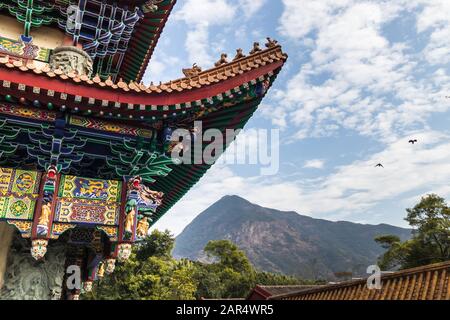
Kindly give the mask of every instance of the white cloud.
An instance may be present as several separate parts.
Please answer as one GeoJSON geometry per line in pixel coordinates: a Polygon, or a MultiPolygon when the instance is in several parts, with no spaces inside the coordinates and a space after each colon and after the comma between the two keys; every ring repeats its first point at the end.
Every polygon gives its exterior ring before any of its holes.
{"type": "Polygon", "coordinates": [[[198,214],[223,196],[229,194],[239,195],[250,201],[263,206],[315,216],[324,216],[336,220],[347,219],[357,212],[359,222],[377,223],[381,220],[386,223],[402,220],[397,216],[404,217],[404,212],[380,212],[376,217],[364,214],[380,203],[404,198],[405,206],[412,206],[419,200],[421,195],[433,192],[441,192],[445,196],[450,192],[447,186],[450,179],[450,137],[434,131],[415,132],[414,137],[418,139],[418,144],[412,145],[407,142],[411,136],[405,136],[388,144],[385,149],[366,158],[338,168],[330,175],[315,180],[289,181],[281,178],[241,177],[233,173],[229,168],[222,166],[215,166],[206,174],[201,183],[191,189],[185,197],[172,208],[170,212],[154,226],[160,229],[168,228],[177,234],[198,214]],[[383,163],[384,168],[374,167],[379,162],[383,163]],[[417,194],[413,198],[410,194],[417,194]]]}
{"type": "Polygon", "coordinates": [[[428,1],[422,12],[418,15],[417,24],[417,30],[419,33],[427,31],[431,31],[430,40],[429,42],[424,50],[424,55],[427,61],[433,64],[441,64],[450,63],[450,47],[447,40],[450,38],[450,17],[447,12],[450,12],[450,1],[444,0],[435,0],[433,1],[428,1]]]}
{"type": "MultiPolygon", "coordinates": [[[[450,195],[448,184],[450,177],[450,144],[448,135],[434,131],[431,116],[450,111],[450,100],[444,97],[450,95],[450,47],[447,42],[450,36],[450,0],[283,0],[284,11],[279,21],[278,31],[284,38],[279,41],[298,51],[291,50],[289,62],[282,74],[290,77],[284,84],[279,81],[271,92],[270,106],[262,106],[258,112],[295,139],[341,135],[341,128],[373,139],[382,150],[367,156],[355,158],[345,165],[335,167],[332,173],[312,180],[296,180],[301,173],[301,167],[287,179],[280,177],[241,177],[225,166],[214,166],[199,183],[156,224],[157,228],[169,228],[177,233],[199,213],[226,194],[236,194],[260,205],[285,210],[295,210],[303,214],[337,219],[356,218],[371,223],[399,221],[404,212],[385,212],[367,213],[377,206],[390,202],[412,205],[424,194],[434,192],[450,195]],[[411,25],[407,38],[391,40],[386,30],[391,22],[406,22],[411,25]],[[407,143],[412,133],[420,142],[413,146],[407,143]],[[374,167],[377,162],[383,163],[384,169],[374,167]]],[[[191,62],[212,63],[219,48],[211,46],[212,28],[226,29],[245,16],[244,12],[254,14],[263,8],[264,1],[186,0],[175,16],[187,25],[187,48],[191,62]],[[253,3],[257,4],[252,13],[244,9],[253,3]]],[[[304,162],[304,168],[322,168],[324,164],[319,158],[304,162]]],[[[334,164],[327,157],[327,168],[334,164]]],[[[222,40],[217,46],[225,45],[222,40]]]]}
{"type": "Polygon", "coordinates": [[[143,82],[148,85],[152,81],[156,83],[160,81],[166,82],[175,78],[180,77],[181,63],[180,58],[171,56],[161,51],[159,51],[152,59],[145,73],[143,78],[143,82]],[[180,68],[176,68],[177,65],[180,68]]]}
{"type": "Polygon", "coordinates": [[[444,184],[450,176],[450,147],[449,136],[435,132],[422,132],[414,135],[420,142],[415,145],[408,144],[409,137],[404,137],[390,144],[382,151],[371,156],[364,160],[356,161],[351,164],[338,168],[336,172],[326,178],[316,193],[308,194],[309,201],[306,201],[314,212],[331,212],[341,211],[344,215],[355,210],[363,211],[382,201],[391,200],[410,192],[421,192],[422,188],[428,192],[444,184]],[[383,163],[384,168],[376,168],[374,164],[383,163]],[[318,193],[322,196],[317,197],[318,193]]]}
{"type": "Polygon", "coordinates": [[[207,22],[196,24],[195,30],[188,31],[186,41],[186,48],[189,54],[189,59],[190,63],[198,63],[210,65],[213,63],[214,59],[209,52],[209,29],[208,31],[209,26],[207,22]]]}
{"type": "Polygon", "coordinates": [[[175,19],[184,21],[189,24],[207,23],[219,25],[227,23],[234,18],[236,9],[235,7],[225,0],[187,0],[181,8],[173,14],[175,19]]]}
{"type": "Polygon", "coordinates": [[[324,167],[325,163],[325,161],[321,159],[314,159],[306,161],[303,167],[304,168],[321,169],[324,167]]]}
{"type": "MultiPolygon", "coordinates": [[[[377,137],[380,141],[393,140],[412,129],[427,128],[428,117],[435,112],[443,112],[449,110],[450,104],[442,98],[449,89],[449,84],[435,81],[435,74],[426,73],[428,65],[422,60],[420,55],[410,53],[412,48],[405,42],[390,42],[382,32],[386,24],[413,11],[418,17],[418,30],[422,31],[437,27],[431,34],[429,43],[423,53],[430,64],[437,64],[443,66],[450,61],[450,48],[446,40],[450,34],[450,25],[442,13],[435,18],[432,12],[445,9],[443,2],[438,5],[432,1],[352,1],[348,0],[336,1],[306,1],[284,0],[285,9],[279,25],[280,32],[291,40],[308,42],[309,61],[303,64],[300,69],[287,83],[285,90],[278,93],[275,100],[279,102],[273,111],[274,115],[281,115],[288,121],[282,125],[297,129],[293,137],[300,139],[333,135],[341,128],[352,130],[362,135],[377,137]],[[417,9],[419,4],[424,6],[423,12],[417,9]]],[[[440,68],[443,77],[447,76],[447,69],[440,68]]],[[[275,117],[273,121],[276,125],[280,117],[275,117]]]]}
{"type": "MultiPolygon", "coordinates": [[[[205,66],[211,66],[218,58],[218,54],[226,43],[225,39],[213,45],[210,38],[211,28],[220,27],[223,29],[228,26],[233,25],[233,29],[243,31],[242,36],[246,34],[245,29],[240,28],[238,21],[244,19],[248,20],[258,12],[267,2],[267,0],[191,0],[187,0],[181,8],[173,14],[174,19],[184,22],[188,29],[185,45],[189,56],[189,63],[195,62],[205,66]]],[[[251,32],[258,32],[256,29],[251,32]]]]}
{"type": "Polygon", "coordinates": [[[251,17],[256,13],[266,4],[267,0],[239,0],[240,10],[242,10],[245,16],[245,17],[249,18],[251,17]]]}
{"type": "Polygon", "coordinates": [[[448,16],[448,12],[450,9],[450,3],[446,0],[433,0],[431,1],[423,0],[418,2],[425,6],[419,15],[417,21],[417,28],[418,32],[422,32],[430,28],[436,28],[446,26],[448,21],[450,20],[448,16]]]}
{"type": "Polygon", "coordinates": [[[319,28],[323,25],[329,24],[332,19],[332,13],[348,5],[354,1],[350,0],[333,0],[311,1],[283,0],[283,2],[285,9],[280,19],[281,23],[279,29],[280,33],[291,38],[298,39],[306,36],[310,32],[319,28]]]}
{"type": "Polygon", "coordinates": [[[174,13],[174,19],[185,22],[188,27],[187,37],[185,45],[189,55],[189,59],[190,63],[198,63],[202,65],[211,65],[216,59],[210,54],[209,32],[209,28],[215,26],[223,26],[233,21],[236,13],[236,6],[232,5],[227,0],[187,0],[181,8],[174,13]]]}
{"type": "Polygon", "coordinates": [[[259,113],[264,117],[270,119],[275,126],[282,130],[287,128],[287,113],[285,109],[284,108],[267,105],[263,102],[259,107],[259,113]]]}

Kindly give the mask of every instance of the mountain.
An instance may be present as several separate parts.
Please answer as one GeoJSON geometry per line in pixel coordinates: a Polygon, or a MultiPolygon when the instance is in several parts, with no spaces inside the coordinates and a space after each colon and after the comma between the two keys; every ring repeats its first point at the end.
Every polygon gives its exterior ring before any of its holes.
{"type": "Polygon", "coordinates": [[[354,275],[364,275],[368,266],[376,263],[378,257],[382,254],[383,250],[373,239],[378,235],[387,234],[393,234],[399,236],[403,241],[411,236],[411,230],[384,224],[374,225],[360,224],[342,221],[334,222],[301,215],[295,212],[287,212],[261,207],[237,196],[225,196],[200,214],[190,223],[176,239],[176,245],[173,253],[176,258],[188,258],[194,260],[206,259],[203,250],[208,241],[219,239],[228,239],[232,241],[245,251],[252,263],[260,270],[295,275],[310,279],[318,278],[333,279],[335,272],[347,272],[352,271],[354,275]]]}

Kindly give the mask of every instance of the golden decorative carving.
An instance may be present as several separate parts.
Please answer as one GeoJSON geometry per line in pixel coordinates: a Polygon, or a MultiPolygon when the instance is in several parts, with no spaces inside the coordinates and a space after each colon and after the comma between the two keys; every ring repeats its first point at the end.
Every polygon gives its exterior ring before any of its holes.
{"type": "Polygon", "coordinates": [[[128,213],[126,217],[125,224],[125,232],[131,233],[132,235],[133,231],[134,223],[136,212],[134,206],[128,213]]]}
{"type": "Polygon", "coordinates": [[[245,57],[245,54],[243,54],[243,49],[241,48],[237,49],[236,52],[237,52],[235,57],[234,57],[233,61],[236,60],[240,59],[245,57]]]}
{"type": "Polygon", "coordinates": [[[261,51],[263,50],[260,47],[260,46],[259,42],[254,42],[253,47],[253,48],[250,52],[251,56],[252,55],[261,51]]]}
{"type": "Polygon", "coordinates": [[[264,45],[268,48],[272,48],[277,46],[278,45],[278,41],[270,38],[270,37],[265,38],[267,39],[267,43],[264,45]]]}
{"type": "Polygon", "coordinates": [[[158,206],[160,206],[162,204],[162,200],[164,195],[164,193],[160,191],[154,191],[147,187],[148,186],[143,185],[140,194],[141,198],[147,203],[154,203],[158,206]]]}
{"type": "Polygon", "coordinates": [[[105,274],[105,263],[103,262],[101,262],[98,268],[97,273],[97,277],[99,278],[103,278],[105,274]]]}
{"type": "Polygon", "coordinates": [[[136,233],[138,237],[143,238],[145,238],[147,235],[150,225],[147,217],[144,217],[138,222],[137,231],[136,233]]]}
{"type": "Polygon", "coordinates": [[[218,67],[224,64],[227,64],[228,63],[227,59],[227,55],[226,53],[222,53],[220,59],[215,63],[215,67],[218,67]]]}
{"type": "Polygon", "coordinates": [[[41,210],[41,214],[38,221],[38,225],[47,227],[50,219],[51,211],[51,203],[47,203],[43,205],[41,210]]]}
{"type": "Polygon", "coordinates": [[[197,76],[198,74],[202,72],[202,68],[200,67],[195,63],[194,63],[192,68],[181,69],[183,70],[182,71],[185,76],[185,77],[189,78],[197,76]]]}

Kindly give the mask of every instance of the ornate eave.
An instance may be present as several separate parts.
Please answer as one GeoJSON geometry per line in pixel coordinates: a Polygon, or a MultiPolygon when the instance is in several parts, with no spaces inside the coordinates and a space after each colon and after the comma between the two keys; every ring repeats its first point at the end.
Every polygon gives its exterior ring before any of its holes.
{"type": "Polygon", "coordinates": [[[38,28],[42,26],[52,26],[57,27],[63,31],[69,36],[74,38],[74,43],[80,43],[96,60],[97,69],[105,78],[109,73],[115,77],[140,82],[170,14],[177,0],[119,1],[100,1],[80,2],[71,0],[65,1],[54,0],[48,1],[36,1],[16,3],[16,1],[0,1],[0,11],[14,17],[24,25],[24,33],[20,38],[29,43],[34,38],[30,28],[38,28]],[[68,10],[68,6],[79,6],[82,18],[81,28],[85,28],[83,32],[67,26],[71,14],[68,10]],[[116,12],[117,9],[123,11],[122,17],[117,19],[116,15],[109,16],[104,12],[116,12]],[[84,12],[88,12],[88,19],[94,19],[95,21],[84,22],[84,12]],[[103,25],[105,18],[114,21],[103,25]],[[102,69],[102,64],[108,64],[107,70],[102,69]],[[88,8],[91,3],[95,3],[94,8],[88,8]],[[114,59],[114,67],[108,65],[114,59]],[[108,58],[115,58],[108,62],[108,58]],[[96,33],[100,29],[102,33],[96,33]],[[102,49],[97,51],[98,46],[102,49]],[[96,7],[101,5],[101,9],[96,7]],[[110,45],[111,40],[114,44],[110,45]]]}
{"type": "Polygon", "coordinates": [[[145,14],[142,20],[136,28],[133,36],[130,41],[129,47],[123,61],[121,69],[117,78],[122,78],[126,81],[130,81],[133,80],[139,83],[142,79],[157,44],[170,14],[177,0],[165,0],[158,4],[158,10],[155,12],[149,12],[145,14]]]}
{"type": "Polygon", "coordinates": [[[92,79],[86,76],[79,76],[74,73],[66,74],[60,70],[52,71],[50,67],[37,68],[33,65],[19,60],[11,61],[8,57],[0,58],[0,94],[9,95],[18,99],[25,97],[30,102],[37,100],[43,105],[48,104],[57,107],[65,106],[68,110],[87,114],[91,116],[97,116],[115,119],[146,120],[156,120],[163,117],[178,116],[193,108],[199,108],[213,100],[220,103],[225,97],[232,95],[234,91],[240,91],[243,87],[253,85],[259,81],[263,81],[265,76],[271,76],[281,68],[287,58],[280,46],[270,48],[202,72],[195,76],[187,77],[161,84],[147,86],[133,82],[126,83],[121,80],[115,83],[110,80],[103,81],[97,76],[92,79]]]}
{"type": "MultiPolygon", "coordinates": [[[[48,245],[61,236],[67,241],[68,251],[65,262],[82,266],[86,291],[91,287],[93,281],[112,271],[116,259],[123,262],[131,253],[131,244],[145,238],[149,227],[165,214],[206,172],[212,164],[204,159],[193,163],[171,157],[173,149],[192,155],[202,153],[209,143],[194,144],[197,138],[209,129],[217,129],[224,133],[228,129],[241,129],[251,117],[275,80],[287,58],[277,42],[269,38],[263,50],[256,42],[247,56],[240,49],[230,62],[223,53],[213,68],[203,71],[198,65],[182,70],[185,77],[164,83],[145,85],[140,81],[169,14],[175,4],[174,0],[158,1],[158,11],[148,11],[137,26],[123,61],[121,73],[118,82],[92,74],[96,62],[82,50],[81,45],[63,45],[52,51],[23,42],[18,43],[23,52],[0,52],[0,220],[15,226],[24,238],[30,238],[32,256],[39,260],[45,255],[48,245]],[[41,50],[47,59],[37,59],[25,49],[41,50]],[[174,129],[184,129],[182,141],[173,138],[174,129]],[[196,126],[201,120],[201,130],[196,126]]],[[[231,141],[224,141],[223,147],[213,158],[218,158],[231,141]]],[[[77,297],[79,290],[72,290],[69,296],[77,297]]],[[[96,5],[104,7],[105,2],[91,1],[96,5]]]]}
{"type": "MultiPolygon", "coordinates": [[[[145,130],[158,121],[182,122],[190,127],[195,120],[202,120],[204,124],[203,129],[216,128],[221,130],[242,128],[256,109],[268,88],[261,94],[255,94],[255,90],[266,81],[270,87],[287,58],[280,46],[276,45],[268,48],[217,66],[209,70],[163,84],[146,86],[133,83],[103,81],[97,77],[91,79],[46,68],[38,69],[17,60],[12,62],[5,58],[0,60],[0,94],[18,102],[25,97],[25,102],[36,101],[42,106],[33,110],[46,112],[46,105],[51,104],[54,110],[61,109],[73,117],[106,119],[101,121],[115,121],[122,126],[128,123],[133,126],[145,130]]],[[[210,165],[204,164],[180,165],[168,164],[168,174],[161,179],[155,178],[154,189],[165,193],[164,200],[155,213],[154,223],[178,201],[199,179],[209,169],[210,165]]]]}

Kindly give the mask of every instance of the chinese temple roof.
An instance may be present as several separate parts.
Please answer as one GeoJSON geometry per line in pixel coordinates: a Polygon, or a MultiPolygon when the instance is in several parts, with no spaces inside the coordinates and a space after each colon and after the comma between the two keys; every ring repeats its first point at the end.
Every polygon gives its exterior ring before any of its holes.
{"type": "Polygon", "coordinates": [[[195,76],[187,77],[157,85],[152,84],[149,86],[131,81],[127,83],[121,79],[114,83],[110,78],[104,81],[96,75],[92,79],[85,75],[79,76],[74,73],[67,74],[60,70],[52,70],[47,64],[42,68],[37,67],[32,63],[25,63],[19,60],[13,61],[7,56],[0,58],[0,77],[3,81],[1,91],[19,98],[25,95],[32,101],[37,98],[42,102],[50,102],[55,105],[65,105],[67,109],[76,108],[81,112],[89,110],[95,115],[113,110],[111,118],[120,114],[119,118],[138,119],[142,116],[153,116],[159,114],[166,114],[181,113],[183,107],[200,106],[205,100],[231,94],[232,89],[238,91],[240,87],[267,75],[271,75],[283,65],[287,57],[278,45],[199,73],[195,76]]]}
{"type": "Polygon", "coordinates": [[[130,40],[127,52],[122,63],[121,71],[119,72],[118,79],[122,78],[126,81],[132,81],[141,82],[148,64],[150,60],[169,16],[177,0],[164,0],[158,4],[158,10],[154,12],[149,12],[145,13],[143,18],[136,28],[134,35],[130,40]]]}
{"type": "Polygon", "coordinates": [[[296,293],[297,294],[302,291],[308,290],[314,288],[318,288],[322,285],[257,285],[249,294],[246,299],[249,300],[266,300],[274,296],[284,295],[292,293],[296,293]]]}
{"type": "MultiPolygon", "coordinates": [[[[203,120],[203,131],[212,128],[221,130],[242,128],[252,115],[279,72],[287,58],[280,46],[269,41],[263,51],[257,44],[250,54],[245,57],[241,52],[232,62],[222,59],[211,69],[199,72],[187,71],[185,77],[163,84],[146,86],[132,81],[128,83],[121,80],[114,82],[110,79],[103,81],[97,76],[91,78],[71,73],[65,73],[60,69],[53,70],[47,65],[40,69],[31,63],[25,63],[20,60],[12,60],[8,57],[0,58],[0,93],[10,102],[27,106],[32,109],[53,113],[59,110],[71,113],[71,123],[75,123],[78,129],[84,123],[91,125],[93,121],[84,121],[83,118],[111,121],[125,127],[129,125],[146,130],[159,121],[190,125],[196,120],[203,120]],[[267,81],[266,88],[261,90],[267,81]]],[[[182,197],[203,175],[212,166],[208,164],[184,164],[178,165],[164,163],[163,179],[158,178],[156,173],[151,179],[153,189],[164,192],[164,200],[155,213],[153,224],[182,197]]],[[[3,108],[2,112],[14,112],[11,108],[3,108]]],[[[118,179],[114,174],[103,178],[118,179]]],[[[76,163],[70,158],[67,163],[76,163]]],[[[116,169],[115,172],[129,172],[116,169]]],[[[114,168],[109,166],[108,173],[114,168]]],[[[74,174],[82,174],[78,171],[74,174]]]]}
{"type": "Polygon", "coordinates": [[[128,1],[100,1],[96,0],[86,1],[58,0],[46,1],[38,0],[26,2],[0,0],[0,12],[14,17],[24,25],[23,41],[32,41],[32,35],[31,28],[38,28],[42,26],[55,26],[73,38],[73,43],[80,43],[85,51],[94,59],[96,72],[104,78],[111,74],[113,78],[122,78],[126,81],[132,80],[140,82],[176,0],[156,0],[144,1],[140,0],[128,1]],[[71,7],[77,7],[79,22],[73,23],[76,27],[70,26],[69,21],[76,14],[72,12],[71,7]]]}
{"type": "MultiPolygon", "coordinates": [[[[133,243],[144,240],[151,226],[161,217],[199,180],[231,142],[225,139],[209,160],[202,156],[211,141],[203,141],[203,135],[210,128],[225,135],[227,129],[242,129],[253,114],[275,80],[287,58],[276,41],[268,38],[263,50],[256,41],[247,55],[240,48],[231,60],[224,53],[211,69],[203,70],[197,65],[181,70],[185,77],[165,83],[144,85],[141,80],[163,28],[174,5],[174,0],[101,1],[97,0],[10,1],[0,0],[0,13],[3,23],[16,31],[0,33],[0,220],[15,226],[23,238],[31,239],[31,255],[38,260],[44,259],[48,246],[61,237],[68,247],[65,260],[83,268],[84,291],[90,291],[93,281],[113,272],[116,259],[123,262],[130,256],[133,243]],[[39,29],[44,25],[51,29],[39,29]]],[[[75,299],[81,291],[65,288],[64,295],[75,299]]]]}
{"type": "Polygon", "coordinates": [[[133,37],[131,38],[127,52],[124,58],[118,78],[122,78],[126,81],[132,81],[141,82],[143,76],[169,16],[177,0],[164,0],[158,4],[158,8],[156,12],[149,12],[145,13],[143,19],[139,24],[136,29],[133,37]]]}
{"type": "Polygon", "coordinates": [[[36,67],[32,61],[25,63],[20,60],[13,61],[7,56],[0,58],[0,65],[7,68],[16,69],[22,71],[27,71],[50,78],[58,78],[62,80],[68,80],[78,84],[93,85],[99,88],[103,88],[120,89],[127,92],[131,90],[137,93],[160,93],[165,92],[169,93],[176,91],[190,90],[204,86],[220,82],[229,78],[236,77],[246,72],[280,61],[285,61],[287,57],[282,51],[281,46],[277,45],[268,49],[262,50],[247,56],[242,57],[201,72],[194,76],[177,79],[164,84],[145,86],[144,84],[133,81],[125,82],[121,79],[115,83],[110,79],[103,81],[98,75],[92,78],[85,75],[78,76],[76,73],[66,74],[61,70],[53,70],[47,65],[42,68],[36,67]]]}
{"type": "Polygon", "coordinates": [[[367,280],[357,280],[305,290],[300,290],[297,292],[279,295],[270,297],[269,299],[280,300],[450,300],[450,261],[434,264],[403,270],[389,274],[383,274],[381,277],[381,289],[368,289],[367,284],[367,280]]]}

